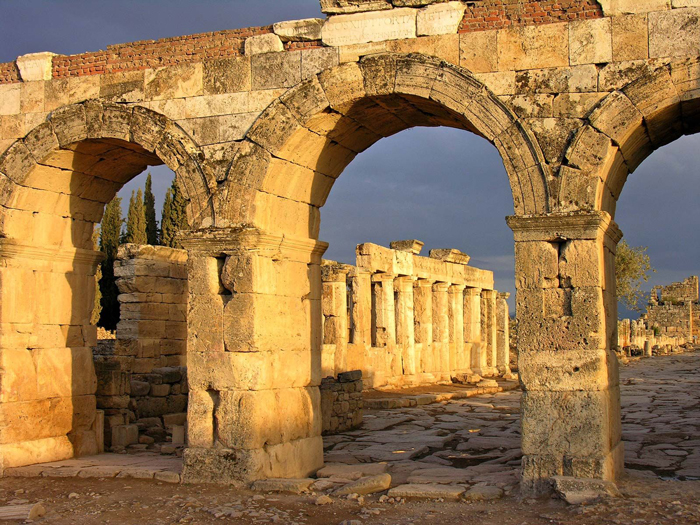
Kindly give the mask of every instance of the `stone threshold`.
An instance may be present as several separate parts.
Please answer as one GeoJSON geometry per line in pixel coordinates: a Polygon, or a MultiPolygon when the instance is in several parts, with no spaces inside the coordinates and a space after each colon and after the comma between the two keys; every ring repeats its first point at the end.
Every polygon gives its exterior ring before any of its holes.
{"type": "Polygon", "coordinates": [[[369,398],[365,397],[363,403],[365,409],[376,410],[381,410],[401,408],[408,408],[453,400],[464,399],[482,395],[487,395],[519,389],[519,381],[500,381],[497,387],[462,387],[458,390],[450,392],[429,392],[417,394],[411,394],[401,395],[401,390],[383,391],[381,393],[391,394],[391,397],[375,397],[380,394],[378,390],[371,393],[373,397],[369,398]]]}
{"type": "Polygon", "coordinates": [[[168,457],[151,453],[137,454],[133,455],[106,453],[98,455],[20,467],[8,468],[4,470],[4,476],[11,477],[38,477],[61,478],[73,477],[84,478],[117,478],[152,479],[168,483],[181,483],[182,459],[177,457],[168,457]]]}

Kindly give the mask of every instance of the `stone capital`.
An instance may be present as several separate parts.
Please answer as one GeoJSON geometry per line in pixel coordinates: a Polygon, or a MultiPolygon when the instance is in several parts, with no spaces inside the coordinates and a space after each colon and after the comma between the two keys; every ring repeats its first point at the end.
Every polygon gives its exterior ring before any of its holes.
{"type": "Polygon", "coordinates": [[[441,282],[437,282],[433,284],[433,291],[436,292],[448,292],[450,285],[449,283],[441,282]]]}
{"type": "Polygon", "coordinates": [[[502,292],[498,294],[498,297],[503,300],[508,300],[506,299],[510,298],[511,294],[506,292],[502,292]]]}
{"type": "Polygon", "coordinates": [[[481,288],[475,288],[467,287],[464,292],[466,297],[467,296],[473,297],[480,296],[481,296],[482,290],[481,288]]]}
{"type": "Polygon", "coordinates": [[[554,213],[534,216],[511,216],[506,219],[507,224],[514,231],[515,242],[530,241],[560,242],[570,240],[593,240],[607,238],[617,244],[622,237],[622,232],[608,213],[601,211],[585,211],[587,212],[554,213]]]}
{"type": "Polygon", "coordinates": [[[413,287],[413,282],[415,281],[415,277],[409,276],[399,276],[394,279],[394,286],[396,291],[407,293],[412,291],[413,287]]]}
{"type": "Polygon", "coordinates": [[[347,282],[347,277],[352,267],[348,265],[343,264],[332,261],[323,261],[321,268],[321,276],[323,282],[347,282]]]}
{"type": "Polygon", "coordinates": [[[393,282],[396,276],[392,274],[386,273],[373,273],[371,277],[371,282],[375,283],[376,282],[382,283],[387,282],[393,282]]]}
{"type": "Polygon", "coordinates": [[[449,293],[455,295],[463,295],[465,288],[466,290],[466,286],[461,284],[451,284],[449,287],[449,293]]]}
{"type": "Polygon", "coordinates": [[[328,247],[327,243],[313,239],[294,238],[286,235],[271,234],[252,227],[234,227],[232,228],[209,228],[197,230],[183,231],[178,234],[178,239],[184,248],[190,253],[195,252],[202,255],[215,257],[229,255],[241,255],[253,252],[259,255],[272,258],[281,258],[309,263],[320,264],[322,255],[328,247]]]}

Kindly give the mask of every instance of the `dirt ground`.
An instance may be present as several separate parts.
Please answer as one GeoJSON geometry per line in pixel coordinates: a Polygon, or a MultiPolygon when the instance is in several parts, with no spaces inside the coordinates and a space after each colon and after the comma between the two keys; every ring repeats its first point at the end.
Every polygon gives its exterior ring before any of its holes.
{"type": "MultiPolygon", "coordinates": [[[[221,486],[183,485],[136,479],[54,478],[0,478],[0,506],[42,502],[47,513],[35,523],[68,524],[117,523],[122,524],[222,523],[249,524],[277,523],[290,525],[439,524],[485,524],[512,525],[567,524],[700,524],[700,437],[700,393],[699,384],[700,352],[634,361],[622,369],[623,438],[626,443],[627,472],[618,485],[624,497],[602,499],[582,506],[570,506],[558,499],[522,500],[507,478],[501,485],[507,494],[494,502],[394,501],[382,495],[366,496],[357,500],[331,496],[331,503],[321,506],[315,503],[320,494],[291,495],[264,494],[221,486]]],[[[466,428],[471,417],[478,417],[483,424],[491,416],[493,423],[482,431],[495,440],[517,430],[517,391],[492,397],[498,402],[477,398],[394,411],[393,415],[413,414],[403,425],[414,425],[429,416],[429,425],[455,423],[453,417],[460,411],[466,428]],[[506,411],[498,411],[504,403],[512,406],[506,411]],[[489,415],[485,411],[489,405],[493,409],[489,415]],[[468,414],[478,408],[479,414],[468,414]]],[[[355,433],[355,441],[335,453],[363,455],[368,447],[381,451],[376,443],[368,442],[367,428],[355,433]]],[[[428,456],[423,455],[414,459],[421,469],[438,466],[428,456]]],[[[410,427],[405,435],[414,437],[422,429],[410,427]]],[[[376,411],[375,422],[390,415],[376,411]]],[[[396,435],[397,426],[388,431],[387,436],[396,435]]],[[[334,454],[335,445],[327,448],[329,457],[334,454]]],[[[419,470],[418,475],[425,477],[431,471],[419,470]]],[[[503,455],[507,447],[498,447],[503,455]]]]}

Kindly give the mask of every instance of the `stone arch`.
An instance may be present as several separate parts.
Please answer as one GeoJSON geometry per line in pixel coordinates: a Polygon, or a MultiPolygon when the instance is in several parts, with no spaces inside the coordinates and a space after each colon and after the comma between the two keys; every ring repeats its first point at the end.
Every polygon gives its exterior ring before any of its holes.
{"type": "Polygon", "coordinates": [[[92,235],[95,223],[101,220],[105,204],[111,200],[122,185],[152,165],[167,164],[176,174],[188,202],[188,219],[194,228],[213,224],[212,190],[216,183],[202,167],[203,154],[185,132],[168,118],[144,108],[90,100],[55,110],[43,123],[8,148],[0,158],[0,356],[3,378],[0,390],[0,419],[11,424],[0,427],[0,476],[5,468],[98,453],[100,428],[96,407],[96,380],[92,348],[96,343],[96,328],[89,323],[94,300],[95,272],[102,255],[93,249],[92,235]]]}
{"type": "Polygon", "coordinates": [[[93,222],[99,222],[104,204],[109,201],[123,184],[151,165],[165,164],[175,173],[187,202],[188,220],[193,227],[208,226],[213,223],[212,193],[216,186],[215,178],[208,174],[202,164],[204,157],[196,143],[176,124],[164,116],[146,108],[90,100],[60,108],[51,113],[45,122],[11,145],[0,157],[0,180],[3,190],[0,196],[0,206],[4,207],[3,233],[7,237],[15,237],[10,226],[13,221],[13,210],[29,212],[40,211],[66,218],[80,216],[93,222]],[[31,206],[41,200],[39,195],[30,195],[33,191],[63,194],[62,206],[57,205],[53,210],[34,210],[31,206]],[[88,205],[80,200],[92,203],[88,205]]]}
{"type": "Polygon", "coordinates": [[[700,59],[693,58],[673,62],[648,71],[636,80],[606,96],[589,115],[586,123],[572,139],[565,154],[565,162],[560,174],[558,211],[594,210],[605,211],[614,217],[616,204],[627,178],[652,152],[684,135],[700,132],[700,59]]]}
{"type": "Polygon", "coordinates": [[[525,124],[502,102],[466,70],[432,57],[416,54],[381,54],[363,57],[359,63],[347,63],[329,69],[298,84],[269,106],[251,127],[232,162],[227,180],[223,187],[218,214],[221,225],[251,224],[263,230],[278,231],[287,225],[292,236],[317,238],[319,212],[335,180],[354,157],[382,138],[414,126],[449,126],[469,130],[485,138],[499,150],[510,180],[516,214],[521,215],[549,212],[549,172],[539,145],[525,124]]]}

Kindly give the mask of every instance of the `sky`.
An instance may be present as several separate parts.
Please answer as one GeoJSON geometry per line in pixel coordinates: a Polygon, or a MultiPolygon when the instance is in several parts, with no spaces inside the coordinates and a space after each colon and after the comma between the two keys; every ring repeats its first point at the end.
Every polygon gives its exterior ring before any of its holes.
{"type": "MultiPolygon", "coordinates": [[[[511,292],[510,307],[514,311],[514,274],[513,237],[504,219],[513,213],[512,197],[502,162],[494,146],[469,132],[445,128],[414,128],[382,140],[355,158],[336,183],[322,212],[321,240],[331,243],[325,257],[353,264],[355,244],[369,241],[388,246],[389,241],[415,238],[425,242],[424,255],[431,248],[457,248],[472,256],[471,265],[494,271],[497,290],[511,292]]],[[[8,62],[23,54],[44,51],[66,54],[100,50],[112,44],[260,25],[299,18],[322,17],[317,0],[119,0],[2,0],[0,24],[0,62],[8,62]]],[[[656,270],[645,287],[677,281],[700,272],[700,162],[700,135],[685,137],[653,153],[628,180],[618,204],[617,221],[631,246],[647,246],[652,265],[656,270]]],[[[158,212],[173,175],[163,166],[151,168],[158,212]]],[[[126,208],[131,191],[145,183],[145,174],[129,182],[120,193],[126,208]]]]}

